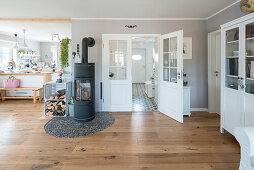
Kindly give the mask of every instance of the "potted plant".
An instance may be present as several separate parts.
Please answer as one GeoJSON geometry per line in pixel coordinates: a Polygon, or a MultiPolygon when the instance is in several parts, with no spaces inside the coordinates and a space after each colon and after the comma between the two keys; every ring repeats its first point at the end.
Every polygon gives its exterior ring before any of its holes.
{"type": "Polygon", "coordinates": [[[56,83],[62,83],[62,76],[64,72],[63,70],[59,70],[57,73],[59,77],[59,79],[57,79],[56,83]]]}

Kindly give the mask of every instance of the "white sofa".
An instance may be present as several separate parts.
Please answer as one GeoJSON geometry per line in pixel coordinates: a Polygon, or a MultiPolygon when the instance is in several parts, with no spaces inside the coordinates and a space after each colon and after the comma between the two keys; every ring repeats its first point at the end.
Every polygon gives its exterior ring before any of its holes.
{"type": "Polygon", "coordinates": [[[241,157],[239,170],[254,170],[254,126],[251,126],[247,127],[239,127],[235,128],[234,133],[235,138],[236,138],[240,145],[241,149],[241,157]]]}

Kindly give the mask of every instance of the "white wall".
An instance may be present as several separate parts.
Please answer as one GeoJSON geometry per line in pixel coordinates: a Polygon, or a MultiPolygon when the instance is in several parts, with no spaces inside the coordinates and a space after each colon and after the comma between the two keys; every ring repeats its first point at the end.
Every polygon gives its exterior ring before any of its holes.
{"type": "Polygon", "coordinates": [[[154,82],[155,80],[155,101],[158,105],[158,83],[159,67],[158,59],[159,53],[159,43],[160,39],[158,38],[156,38],[155,41],[154,45],[155,44],[154,48],[155,46],[154,53],[154,59],[155,71],[154,75],[155,77],[154,82]]]}
{"type": "MultiPolygon", "coordinates": [[[[28,44],[29,49],[31,49],[35,51],[40,52],[40,42],[36,41],[26,40],[27,46],[28,44]]],[[[8,35],[0,34],[0,40],[7,41],[7,42],[11,42],[15,43],[15,39],[14,35],[12,36],[8,35]]],[[[22,38],[18,38],[18,42],[21,47],[23,43],[23,39],[22,38]]]]}

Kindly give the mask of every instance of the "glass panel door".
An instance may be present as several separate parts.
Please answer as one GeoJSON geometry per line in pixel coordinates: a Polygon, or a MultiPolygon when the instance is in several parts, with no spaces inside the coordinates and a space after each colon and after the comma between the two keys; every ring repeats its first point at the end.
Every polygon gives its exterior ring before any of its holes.
{"type": "Polygon", "coordinates": [[[109,63],[109,79],[112,80],[126,80],[127,76],[126,67],[127,47],[127,41],[125,40],[109,40],[109,56],[110,54],[109,63]]]}
{"type": "Polygon", "coordinates": [[[245,33],[246,43],[245,63],[245,82],[246,86],[245,90],[247,94],[248,93],[254,94],[254,23],[253,23],[246,25],[245,33]]]}
{"type": "Polygon", "coordinates": [[[163,80],[166,81],[174,83],[177,83],[177,37],[173,37],[173,38],[164,39],[163,42],[163,80]]]}
{"type": "Polygon", "coordinates": [[[238,85],[239,67],[239,28],[236,28],[226,31],[226,54],[225,69],[226,71],[225,75],[226,75],[225,79],[225,83],[226,87],[238,90],[238,85]]]}

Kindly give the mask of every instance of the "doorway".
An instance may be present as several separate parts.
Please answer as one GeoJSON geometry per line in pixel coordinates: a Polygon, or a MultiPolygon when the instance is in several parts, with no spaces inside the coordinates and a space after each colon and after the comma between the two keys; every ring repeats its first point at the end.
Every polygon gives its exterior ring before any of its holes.
{"type": "Polygon", "coordinates": [[[173,119],[183,124],[183,30],[179,30],[174,32],[162,35],[150,34],[102,34],[102,78],[101,91],[102,111],[118,112],[121,111],[125,112],[128,111],[132,111],[132,41],[133,37],[156,37],[160,48],[158,49],[159,57],[157,55],[158,67],[153,69],[157,69],[158,77],[154,75],[154,81],[158,82],[154,87],[158,86],[158,107],[160,112],[173,119]]]}
{"type": "Polygon", "coordinates": [[[221,33],[219,29],[218,31],[212,32],[208,34],[208,112],[211,113],[215,113],[220,114],[220,92],[221,72],[220,74],[221,66],[221,33]]]}
{"type": "Polygon", "coordinates": [[[132,111],[158,111],[157,101],[158,99],[158,80],[157,82],[158,74],[158,54],[159,48],[158,37],[152,37],[144,36],[146,37],[138,36],[133,36],[132,39],[132,111]]]}

